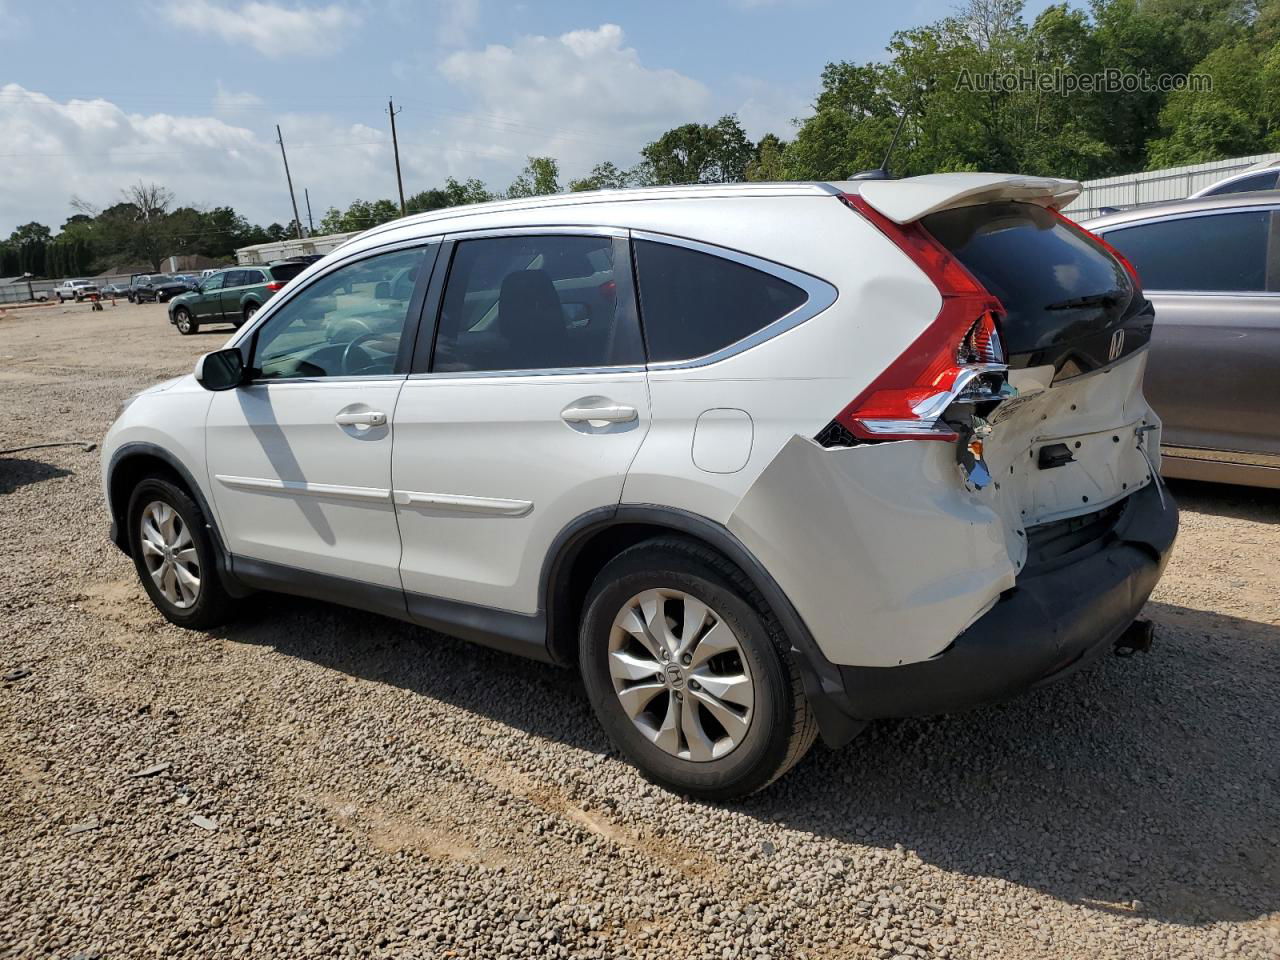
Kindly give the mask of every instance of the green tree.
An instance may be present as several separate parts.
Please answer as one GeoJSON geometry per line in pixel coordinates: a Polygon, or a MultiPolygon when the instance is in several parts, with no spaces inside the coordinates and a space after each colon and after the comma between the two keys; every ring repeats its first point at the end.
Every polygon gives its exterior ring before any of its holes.
{"type": "Polygon", "coordinates": [[[8,243],[15,246],[33,242],[47,242],[53,238],[50,228],[42,224],[33,221],[18,227],[13,231],[8,239],[8,243]]]}
{"type": "Polygon", "coordinates": [[[723,116],[713,125],[690,123],[669,130],[641,150],[642,158],[649,164],[652,181],[657,184],[736,182],[745,180],[747,164],[754,158],[755,149],[734,114],[723,116]]]}
{"type": "Polygon", "coordinates": [[[748,162],[745,172],[745,179],[749,181],[761,181],[768,182],[788,180],[788,173],[785,157],[786,144],[776,135],[768,133],[756,145],[755,156],[748,162]]]}
{"type": "Polygon", "coordinates": [[[529,156],[526,166],[511,184],[506,193],[507,198],[518,198],[547,195],[558,193],[562,190],[558,181],[559,169],[557,161],[550,157],[529,156]]]}
{"type": "Polygon", "coordinates": [[[615,164],[609,161],[604,161],[595,165],[589,174],[582,178],[570,181],[568,189],[572,192],[578,192],[595,190],[624,188],[631,185],[631,179],[630,172],[619,169],[615,164]]]}
{"type": "Polygon", "coordinates": [[[406,207],[409,213],[419,213],[446,208],[490,201],[496,198],[480,180],[472,178],[463,183],[450,176],[442,187],[429,189],[414,195],[406,200],[406,207]]]}

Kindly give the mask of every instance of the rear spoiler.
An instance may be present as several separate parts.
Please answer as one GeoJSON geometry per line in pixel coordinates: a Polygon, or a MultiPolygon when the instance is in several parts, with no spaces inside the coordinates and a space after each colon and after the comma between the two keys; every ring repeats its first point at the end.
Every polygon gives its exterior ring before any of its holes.
{"type": "Polygon", "coordinates": [[[942,210],[999,201],[1017,201],[1034,203],[1058,211],[1082,193],[1082,184],[1073,180],[991,173],[944,173],[926,175],[897,180],[852,181],[835,185],[846,193],[856,193],[877,211],[896,223],[905,224],[942,210]]]}

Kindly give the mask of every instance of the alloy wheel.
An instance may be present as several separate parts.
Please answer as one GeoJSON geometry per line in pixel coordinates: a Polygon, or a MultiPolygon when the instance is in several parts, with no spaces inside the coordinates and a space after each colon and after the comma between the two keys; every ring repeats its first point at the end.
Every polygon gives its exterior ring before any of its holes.
{"type": "Polygon", "coordinates": [[[636,728],[649,740],[665,752],[682,759],[701,762],[722,758],[742,743],[751,724],[755,701],[753,678],[737,634],[721,616],[696,597],[675,589],[655,589],[642,592],[627,602],[615,618],[610,635],[608,665],[616,696],[636,728]]]}
{"type": "Polygon", "coordinates": [[[190,531],[180,515],[169,503],[157,500],[149,503],[142,512],[140,520],[140,544],[144,563],[157,588],[167,601],[177,608],[186,609],[195,604],[200,595],[201,573],[199,558],[190,531]]]}

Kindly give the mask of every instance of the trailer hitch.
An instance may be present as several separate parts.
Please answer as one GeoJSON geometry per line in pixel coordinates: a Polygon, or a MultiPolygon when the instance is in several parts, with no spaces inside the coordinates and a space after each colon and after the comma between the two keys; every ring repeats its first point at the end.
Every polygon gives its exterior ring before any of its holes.
{"type": "Polygon", "coordinates": [[[1139,619],[1133,621],[1117,639],[1114,643],[1114,654],[1119,657],[1128,657],[1137,652],[1148,652],[1151,648],[1154,638],[1154,623],[1146,619],[1139,619]]]}

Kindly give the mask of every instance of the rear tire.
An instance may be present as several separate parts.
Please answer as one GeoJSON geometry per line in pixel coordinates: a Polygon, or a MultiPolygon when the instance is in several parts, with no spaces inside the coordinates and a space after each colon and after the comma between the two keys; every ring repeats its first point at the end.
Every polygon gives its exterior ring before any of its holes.
{"type": "Polygon", "coordinates": [[[580,665],[588,696],[602,725],[618,749],[649,779],[676,792],[716,801],[738,798],[768,786],[803,757],[816,737],[817,727],[776,617],[744,574],[718,554],[693,541],[674,537],[646,541],[622,552],[602,568],[587,595],[580,637],[580,665]]]}
{"type": "Polygon", "coordinates": [[[143,588],[164,617],[175,625],[191,629],[206,629],[223,623],[235,613],[236,601],[226,592],[219,577],[215,547],[208,531],[207,520],[197,503],[181,488],[167,479],[149,476],[136,486],[130,498],[127,516],[130,549],[143,588]]]}
{"type": "Polygon", "coordinates": [[[180,333],[184,335],[190,335],[195,333],[199,330],[199,325],[193,318],[189,310],[184,307],[177,307],[174,312],[174,323],[180,333]]]}
{"type": "Polygon", "coordinates": [[[248,323],[259,309],[259,305],[252,303],[247,303],[243,309],[243,318],[240,324],[248,323]]]}

